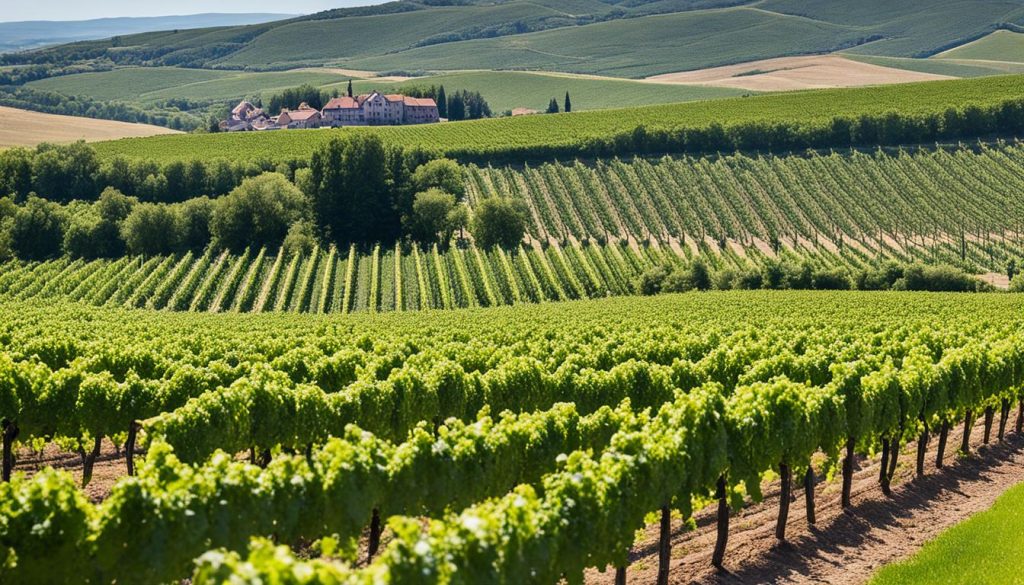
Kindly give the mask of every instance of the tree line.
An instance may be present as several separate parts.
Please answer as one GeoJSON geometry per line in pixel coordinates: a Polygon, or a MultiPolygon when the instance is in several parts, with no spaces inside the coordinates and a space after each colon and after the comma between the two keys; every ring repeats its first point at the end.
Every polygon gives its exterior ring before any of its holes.
{"type": "MultiPolygon", "coordinates": [[[[248,248],[283,246],[293,252],[309,251],[314,245],[363,246],[406,240],[424,245],[448,245],[456,233],[470,228],[480,245],[514,247],[524,238],[526,212],[517,202],[495,199],[482,201],[472,219],[464,203],[464,169],[455,161],[435,157],[429,153],[386,145],[376,136],[360,134],[334,140],[315,151],[308,168],[271,170],[217,166],[226,174],[216,188],[227,193],[215,198],[205,196],[146,198],[126,194],[120,187],[137,174],[133,170],[138,163],[119,159],[100,165],[88,145],[46,146],[35,151],[15,150],[0,154],[0,186],[13,195],[0,199],[0,259],[40,260],[65,254],[83,258],[110,258],[130,254],[148,255],[178,253],[212,246],[238,252],[248,248]],[[35,187],[45,187],[59,196],[47,199],[36,195],[35,187]],[[82,198],[75,194],[93,194],[102,187],[100,194],[82,198]]],[[[169,174],[149,174],[144,182],[160,183],[162,192],[168,192],[167,177],[171,176],[189,192],[210,184],[203,164],[181,164],[169,174]]]]}
{"type": "Polygon", "coordinates": [[[701,155],[729,152],[797,152],[813,149],[905,145],[993,136],[1011,136],[1024,132],[1024,99],[1013,99],[994,104],[954,107],[927,113],[908,113],[892,112],[855,116],[837,116],[824,123],[772,120],[743,122],[726,125],[715,122],[703,126],[638,124],[630,130],[599,137],[585,137],[572,142],[557,144],[510,145],[486,150],[446,146],[445,155],[465,163],[487,164],[516,163],[527,161],[581,158],[610,158],[616,156],[661,154],[670,153],[701,155]]]}

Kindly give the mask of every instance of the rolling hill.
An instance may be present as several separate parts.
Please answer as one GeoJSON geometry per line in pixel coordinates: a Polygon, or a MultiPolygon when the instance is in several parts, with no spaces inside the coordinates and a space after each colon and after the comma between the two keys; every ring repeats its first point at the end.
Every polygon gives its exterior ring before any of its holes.
{"type": "Polygon", "coordinates": [[[935,57],[939,59],[990,61],[1001,62],[1024,63],[1024,34],[1008,30],[999,30],[970,43],[945,51],[935,57]]]}
{"type": "Polygon", "coordinates": [[[473,69],[528,69],[640,77],[769,58],[847,49],[859,54],[895,57],[927,57],[983,36],[999,28],[1024,23],[1024,6],[1007,0],[940,0],[933,2],[867,0],[856,3],[839,3],[829,0],[511,0],[500,3],[468,0],[456,6],[405,0],[372,7],[334,11],[268,24],[134,35],[112,40],[75,43],[18,56],[17,63],[106,59],[121,65],[188,65],[194,67],[276,69],[315,65],[336,65],[378,71],[403,71],[473,69]]]}
{"type": "Polygon", "coordinates": [[[211,13],[179,16],[107,18],[78,21],[38,21],[0,22],[0,53],[25,50],[62,43],[98,39],[156,31],[213,27],[229,27],[263,23],[289,18],[295,15],[256,13],[211,13]]]}
{"type": "MultiPolygon", "coordinates": [[[[681,102],[738,96],[749,92],[743,90],[662,83],[649,83],[629,80],[527,72],[470,71],[444,74],[406,80],[399,78],[354,79],[354,91],[361,93],[377,90],[400,92],[411,87],[444,86],[449,90],[455,89],[481,92],[494,111],[498,113],[520,107],[543,110],[553,96],[560,99],[569,91],[577,111],[681,102]]],[[[175,99],[228,104],[247,96],[260,96],[265,100],[284,89],[306,84],[322,87],[329,91],[345,92],[350,75],[330,69],[304,69],[279,72],[246,72],[165,67],[152,68],[134,67],[102,72],[61,76],[28,83],[26,87],[74,96],[86,96],[100,101],[115,100],[144,107],[175,99]]]]}
{"type": "MultiPolygon", "coordinates": [[[[952,80],[863,88],[802,91],[615,110],[529,116],[414,126],[354,128],[244,133],[199,134],[113,141],[95,145],[102,157],[123,156],[149,159],[163,163],[180,160],[224,158],[239,161],[286,161],[307,159],[316,147],[346,133],[365,132],[378,134],[386,141],[406,146],[438,150],[452,157],[474,160],[484,158],[529,160],[541,153],[544,158],[571,158],[614,149],[616,140],[661,129],[679,135],[688,129],[701,133],[716,123],[721,129],[742,124],[791,124],[795,127],[815,128],[831,123],[837,117],[881,116],[891,114],[922,116],[945,114],[947,110],[1004,103],[1024,95],[1024,76],[1006,76],[964,80],[952,80]]],[[[723,140],[723,149],[732,149],[723,140]]]]}

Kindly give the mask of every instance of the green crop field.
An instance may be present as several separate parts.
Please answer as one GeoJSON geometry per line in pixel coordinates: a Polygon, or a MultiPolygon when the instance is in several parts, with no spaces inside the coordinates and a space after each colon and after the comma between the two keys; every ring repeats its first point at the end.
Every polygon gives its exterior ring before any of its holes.
{"type": "Polygon", "coordinates": [[[193,84],[234,77],[236,72],[161,67],[159,68],[129,68],[105,72],[87,73],[49,78],[27,84],[31,88],[62,93],[66,95],[85,96],[104,101],[139,101],[142,96],[150,92],[187,87],[193,84]]]}
{"type": "Polygon", "coordinates": [[[861,55],[843,52],[843,56],[854,60],[886,67],[961,78],[967,78],[1024,73],[1024,63],[999,62],[970,60],[937,58],[923,59],[861,55]]]}
{"type": "Polygon", "coordinates": [[[290,257],[282,251],[252,250],[237,256],[213,250],[176,256],[92,261],[63,258],[43,263],[13,263],[0,267],[0,299],[67,298],[92,304],[182,311],[351,313],[467,308],[630,295],[643,272],[658,266],[685,266],[699,257],[712,273],[758,271],[777,260],[850,276],[893,262],[954,264],[976,273],[1002,273],[1009,262],[1024,258],[1021,218],[1024,214],[1024,146],[990,148],[823,156],[694,158],[598,162],[595,166],[547,164],[525,169],[469,167],[466,188],[470,214],[482,198],[519,198],[528,210],[527,239],[512,251],[463,248],[421,250],[408,246],[316,250],[312,254],[290,257]]]}
{"type": "Polygon", "coordinates": [[[744,8],[736,8],[708,12],[680,13],[619,20],[584,26],[417,48],[380,56],[354,57],[338,61],[354,67],[371,70],[422,69],[432,70],[489,68],[494,69],[523,68],[632,77],[639,77],[746,61],[758,58],[829,52],[855,45],[864,33],[858,28],[744,8]]]}
{"type": "Polygon", "coordinates": [[[269,160],[282,161],[308,158],[314,149],[335,137],[354,132],[375,133],[396,144],[433,149],[456,156],[497,155],[541,149],[562,149],[570,152],[584,142],[631,132],[641,125],[651,128],[700,128],[714,122],[727,126],[747,122],[788,122],[803,125],[829,122],[836,116],[856,116],[897,112],[909,115],[940,113],[949,108],[998,103],[1024,95],[1024,76],[1004,76],[978,79],[944,81],[881,87],[810,91],[596,112],[533,116],[418,126],[195,135],[134,139],[97,143],[96,149],[104,158],[119,155],[165,162],[177,160],[221,158],[237,160],[269,160]]]}
{"type": "Polygon", "coordinates": [[[85,96],[104,101],[120,101],[144,105],[168,99],[184,99],[196,101],[231,101],[258,94],[272,94],[281,90],[305,84],[320,86],[346,81],[350,77],[327,71],[301,70],[282,72],[251,73],[167,67],[149,68],[133,67],[104,72],[86,73],[45,79],[27,84],[29,88],[56,92],[71,96],[85,96]]]}
{"type": "MultiPolygon", "coordinates": [[[[553,96],[560,100],[569,91],[577,111],[628,107],[740,96],[753,93],[734,89],[639,82],[612,78],[598,78],[540,73],[476,71],[427,76],[404,82],[368,79],[354,81],[354,90],[361,93],[376,90],[401,92],[403,88],[443,85],[449,90],[480,91],[497,114],[518,107],[543,110],[553,96]]],[[[134,67],[106,72],[86,73],[52,78],[28,83],[29,88],[52,91],[71,96],[85,96],[100,100],[114,100],[144,106],[169,99],[184,99],[200,102],[219,102],[230,104],[246,97],[260,95],[265,100],[284,89],[306,84],[344,92],[350,77],[328,70],[306,69],[281,72],[244,72],[156,67],[134,67]]]]}
{"type": "MultiPolygon", "coordinates": [[[[918,437],[921,420],[938,429],[994,404],[1015,405],[1021,398],[1024,299],[1018,295],[949,295],[910,293],[745,293],[674,295],[651,299],[610,299],[476,310],[382,315],[204,315],[90,307],[64,302],[3,302],[0,309],[4,331],[0,348],[0,407],[5,443],[83,445],[81,459],[96,462],[104,437],[123,443],[122,457],[102,459],[105,474],[133,474],[108,483],[99,503],[65,469],[32,469],[36,458],[5,458],[0,493],[1,576],[5,583],[62,585],[89,582],[166,583],[188,578],[197,585],[232,583],[355,583],[437,581],[441,583],[582,583],[587,569],[629,568],[631,552],[662,546],[661,569],[671,562],[673,515],[685,521],[717,495],[720,539],[730,533],[726,521],[743,501],[728,494],[769,480],[787,504],[793,481],[773,479],[794,469],[815,468],[822,451],[840,457],[846,470],[859,458],[918,437]],[[635,542],[652,513],[662,517],[661,535],[635,542]],[[462,581],[435,578],[456,573],[462,581]]],[[[998,532],[971,531],[1002,555],[977,575],[1011,576],[1020,537],[1020,500],[1015,493],[997,511],[998,532]]],[[[722,538],[717,563],[740,563],[722,538]]],[[[835,497],[818,498],[818,506],[839,507],[835,497]]],[[[789,507],[778,511],[783,539],[789,507]]],[[[713,539],[714,526],[702,523],[703,535],[713,539]]],[[[646,555],[634,568],[657,561],[646,555]]]]}
{"type": "Polygon", "coordinates": [[[933,584],[954,585],[1012,585],[1024,583],[1024,576],[1014,561],[1024,549],[1024,484],[1005,492],[990,510],[981,513],[940,535],[909,560],[883,568],[872,581],[870,585],[929,585],[933,584]]]}
{"type": "MultiPolygon", "coordinates": [[[[561,106],[565,92],[571,93],[573,109],[577,111],[643,106],[656,104],[677,103],[754,94],[750,91],[722,88],[641,82],[608,78],[598,78],[530,72],[496,71],[474,71],[435,75],[400,83],[383,83],[370,79],[355,82],[355,90],[361,93],[379,88],[401,92],[403,88],[444,85],[447,90],[460,89],[480,92],[488,102],[494,112],[499,113],[519,107],[544,111],[552,97],[557,98],[561,106]]],[[[344,84],[339,84],[337,89],[343,89],[344,84]]]]}
{"type": "Polygon", "coordinates": [[[779,157],[735,155],[712,160],[700,158],[622,161],[599,161],[594,165],[544,164],[523,169],[469,167],[468,196],[471,205],[491,196],[520,198],[530,210],[528,232],[538,241],[609,240],[657,241],[666,247],[687,242],[707,253],[707,242],[737,242],[747,260],[758,263],[769,241],[784,242],[799,255],[812,252],[813,262],[862,267],[880,258],[960,264],[975,272],[1001,271],[1009,260],[1024,256],[1017,234],[1024,226],[1024,203],[1019,194],[1024,191],[1024,147],[1008,147],[868,154],[860,153],[779,157]],[[998,237],[979,237],[971,243],[956,236],[965,226],[980,226],[998,237]]]}
{"type": "Polygon", "coordinates": [[[1024,63],[1024,34],[1005,30],[999,30],[978,40],[942,53],[936,58],[945,59],[959,59],[1024,63]]]}
{"type": "Polygon", "coordinates": [[[524,68],[635,77],[805,53],[819,53],[847,49],[859,54],[923,58],[988,33],[998,26],[1024,23],[1024,7],[1001,0],[939,0],[926,4],[877,0],[841,3],[830,0],[723,0],[611,3],[594,0],[512,0],[497,4],[475,0],[458,6],[404,5],[414,10],[385,14],[351,15],[328,13],[263,25],[124,36],[115,47],[111,40],[79,43],[38,51],[40,62],[51,62],[55,56],[69,60],[106,53],[121,63],[160,65],[187,63],[191,66],[276,69],[328,64],[387,71],[524,68]],[[213,45],[220,50],[208,56],[197,49],[213,45]]]}

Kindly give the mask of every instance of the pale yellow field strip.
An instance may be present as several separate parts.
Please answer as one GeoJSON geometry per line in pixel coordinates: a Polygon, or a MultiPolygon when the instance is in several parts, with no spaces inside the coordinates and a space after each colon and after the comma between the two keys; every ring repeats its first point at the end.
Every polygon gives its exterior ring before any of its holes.
{"type": "Polygon", "coordinates": [[[142,137],[163,134],[179,133],[167,128],[156,126],[41,113],[0,106],[0,147],[23,146],[33,146],[44,142],[59,143],[67,143],[79,140],[94,141],[110,140],[127,137],[142,137]]]}
{"type": "Polygon", "coordinates": [[[759,91],[782,91],[808,89],[867,86],[950,79],[946,76],[898,69],[854,61],[838,55],[819,55],[781,58],[757,61],[722,67],[654,76],[646,79],[653,82],[716,86],[759,91]]]}

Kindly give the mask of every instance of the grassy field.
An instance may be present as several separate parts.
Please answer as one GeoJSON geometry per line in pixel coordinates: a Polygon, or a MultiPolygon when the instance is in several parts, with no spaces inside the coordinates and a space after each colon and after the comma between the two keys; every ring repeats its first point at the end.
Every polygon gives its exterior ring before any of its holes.
{"type": "Polygon", "coordinates": [[[66,95],[86,96],[103,101],[121,101],[143,105],[174,98],[201,101],[237,100],[254,94],[270,94],[305,84],[324,85],[346,81],[350,77],[327,71],[302,70],[281,72],[253,73],[168,67],[148,68],[135,67],[104,72],[79,74],[45,79],[27,84],[30,88],[58,92],[66,95]]]}
{"type": "Polygon", "coordinates": [[[112,140],[117,138],[178,134],[174,131],[163,127],[77,117],[62,116],[28,111],[0,106],[0,148],[19,146],[34,146],[43,142],[64,143],[80,140],[93,141],[112,140]]]}
{"type": "Polygon", "coordinates": [[[1014,32],[1006,30],[999,30],[978,40],[942,53],[936,57],[940,59],[960,59],[1024,63],[1024,34],[1014,32]]]}
{"type": "Polygon", "coordinates": [[[638,77],[776,57],[850,49],[859,54],[901,57],[926,57],[984,35],[1007,23],[1024,24],[1024,7],[1004,0],[937,0],[927,4],[881,0],[839,3],[832,0],[667,0],[651,2],[612,3],[596,0],[511,0],[497,4],[480,0],[457,6],[417,6],[413,12],[339,18],[331,14],[270,24],[145,34],[124,37],[116,48],[111,41],[93,41],[41,51],[40,62],[64,61],[108,53],[122,63],[161,65],[180,63],[210,67],[277,69],[327,64],[379,71],[498,69],[530,69],[638,77]],[[219,50],[208,54],[197,49],[217,46],[219,50]]]}
{"type": "Polygon", "coordinates": [[[213,158],[286,160],[307,158],[317,146],[347,132],[371,132],[380,134],[385,140],[405,145],[439,149],[445,152],[505,153],[539,147],[571,146],[588,139],[602,139],[621,133],[629,132],[642,125],[649,127],[702,127],[714,122],[726,125],[754,121],[786,121],[807,124],[829,121],[837,115],[850,116],[898,111],[907,114],[922,114],[973,104],[988,104],[1024,95],[1024,76],[1005,76],[976,79],[944,81],[894,86],[797,92],[617,110],[508,118],[419,126],[197,135],[124,140],[97,144],[101,156],[121,155],[150,158],[161,162],[197,158],[213,158]]]}
{"type": "Polygon", "coordinates": [[[1024,73],[1024,63],[999,62],[955,59],[931,58],[927,59],[873,56],[844,53],[843,56],[853,60],[889,67],[961,78],[967,78],[1024,73]]]}
{"type": "MultiPolygon", "coordinates": [[[[561,101],[566,91],[570,92],[576,110],[588,110],[670,103],[738,96],[749,93],[742,90],[641,82],[611,78],[596,78],[542,73],[475,71],[430,76],[404,82],[369,79],[354,81],[354,90],[361,93],[373,90],[400,91],[404,88],[444,85],[449,92],[462,89],[481,92],[496,113],[519,107],[543,110],[553,96],[561,101]]],[[[204,102],[234,102],[248,96],[261,95],[265,100],[284,89],[308,84],[345,92],[349,77],[332,70],[305,69],[282,72],[246,72],[185,69],[168,67],[150,68],[136,67],[104,72],[63,76],[29,83],[27,87],[102,100],[117,100],[144,106],[173,98],[204,102]]]]}
{"type": "Polygon", "coordinates": [[[949,530],[930,543],[908,561],[883,568],[872,581],[870,585],[914,585],[918,584],[967,585],[1011,585],[1024,583],[1024,576],[1016,563],[1024,547],[1024,484],[1005,493],[992,508],[949,530]]]}
{"type": "Polygon", "coordinates": [[[605,22],[586,26],[551,30],[534,33],[429,46],[385,55],[338,60],[350,66],[371,70],[420,69],[436,70],[490,68],[524,68],[631,77],[643,77],[663,73],[729,64],[759,58],[834,51],[856,44],[863,35],[862,29],[746,8],[669,14],[605,22]]]}

